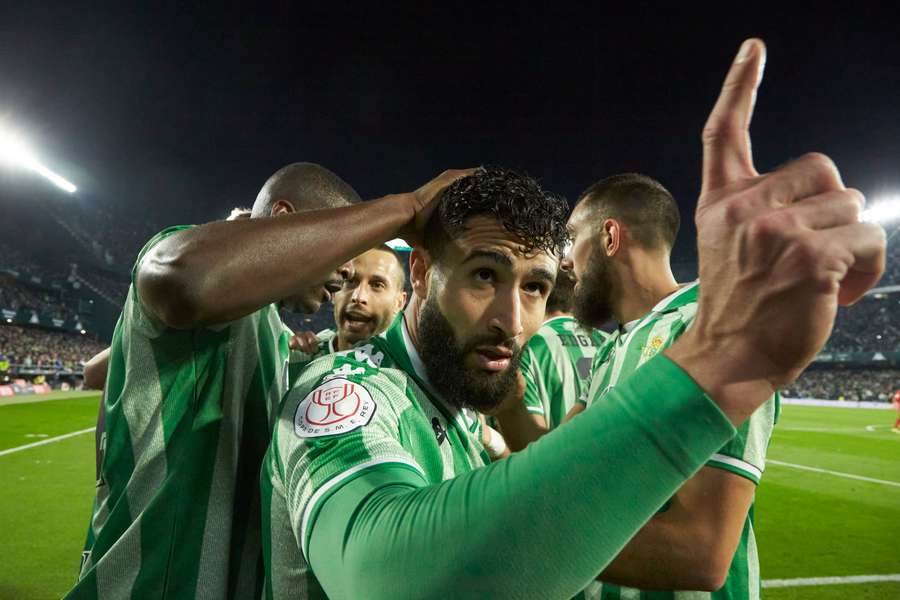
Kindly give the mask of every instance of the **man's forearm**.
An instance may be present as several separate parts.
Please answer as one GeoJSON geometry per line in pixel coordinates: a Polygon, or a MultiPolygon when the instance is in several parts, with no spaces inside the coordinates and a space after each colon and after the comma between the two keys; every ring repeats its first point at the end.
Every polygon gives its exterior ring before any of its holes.
{"type": "Polygon", "coordinates": [[[704,467],[679,489],[664,512],[658,513],[634,536],[598,579],[612,583],[645,589],[716,590],[724,582],[740,539],[755,491],[755,484],[744,477],[713,467],[704,467]]]}
{"type": "Polygon", "coordinates": [[[499,412],[494,416],[500,426],[504,438],[511,451],[516,452],[521,450],[531,443],[546,434],[549,430],[543,417],[527,410],[524,404],[520,405],[510,410],[499,412]]]}
{"type": "Polygon", "coordinates": [[[631,378],[610,393],[608,401],[597,404],[565,428],[552,432],[514,456],[444,483],[415,490],[398,486],[367,488],[363,477],[348,484],[325,502],[313,526],[307,553],[314,571],[330,596],[380,598],[407,597],[570,597],[598,574],[667,498],[734,433],[725,418],[677,368],[661,356],[653,359],[658,378],[631,378]],[[645,410],[647,403],[677,388],[682,392],[654,411],[645,410]],[[552,578],[541,568],[548,556],[565,557],[555,562],[552,578]]]}
{"type": "Polygon", "coordinates": [[[230,321],[250,313],[270,303],[301,293],[322,282],[340,265],[366,250],[393,237],[413,216],[411,205],[403,194],[341,208],[299,212],[277,217],[211,223],[177,233],[162,241],[150,251],[139,266],[137,281],[140,297],[162,321],[171,326],[184,328],[196,325],[230,321]]]}

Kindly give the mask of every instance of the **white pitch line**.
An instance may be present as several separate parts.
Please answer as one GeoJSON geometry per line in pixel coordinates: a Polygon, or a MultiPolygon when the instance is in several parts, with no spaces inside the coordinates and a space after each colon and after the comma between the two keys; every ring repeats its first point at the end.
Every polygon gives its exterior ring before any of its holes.
{"type": "Polygon", "coordinates": [[[891,486],[900,487],[900,482],[871,478],[857,475],[801,465],[774,460],[766,460],[766,465],[771,464],[820,473],[828,474],[841,477],[885,485],[891,486]]]}
{"type": "Polygon", "coordinates": [[[800,587],[803,586],[816,586],[842,584],[851,584],[885,582],[900,582],[900,574],[886,574],[884,575],[868,575],[836,577],[820,577],[788,579],[780,579],[762,580],[762,588],[800,587]]]}
{"type": "Polygon", "coordinates": [[[60,441],[69,438],[91,432],[95,431],[95,427],[91,427],[89,428],[69,433],[28,444],[3,450],[0,450],[0,456],[6,455],[25,450],[35,447],[60,441]]]}

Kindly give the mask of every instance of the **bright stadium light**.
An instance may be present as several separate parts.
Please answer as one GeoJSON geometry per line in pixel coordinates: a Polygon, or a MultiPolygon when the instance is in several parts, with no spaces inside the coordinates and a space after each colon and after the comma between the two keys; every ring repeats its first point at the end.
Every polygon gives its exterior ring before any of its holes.
{"type": "Polygon", "coordinates": [[[27,169],[44,177],[58,187],[69,193],[74,193],[77,189],[75,185],[42,164],[34,153],[20,137],[14,133],[0,127],[0,162],[27,169]]]}
{"type": "Polygon", "coordinates": [[[867,222],[878,223],[884,225],[900,220],[900,195],[894,195],[876,199],[862,213],[861,220],[867,222]]]}

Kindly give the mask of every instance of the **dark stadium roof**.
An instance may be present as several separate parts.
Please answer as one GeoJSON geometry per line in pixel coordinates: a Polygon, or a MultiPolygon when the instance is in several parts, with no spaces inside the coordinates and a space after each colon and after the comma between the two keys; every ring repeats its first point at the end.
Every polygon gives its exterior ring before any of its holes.
{"type": "MultiPolygon", "coordinates": [[[[483,2],[424,8],[357,4],[336,9],[302,3],[248,8],[177,4],[167,10],[121,3],[93,11],[75,3],[56,3],[52,12],[37,2],[5,7],[0,39],[0,114],[12,118],[80,189],[78,201],[122,205],[138,218],[166,224],[217,219],[234,206],[250,204],[264,179],[278,166],[293,160],[317,160],[348,179],[366,198],[414,188],[444,168],[491,162],[525,170],[571,200],[592,181],[615,172],[641,170],[663,181],[683,203],[686,229],[677,248],[677,259],[690,260],[693,254],[691,211],[699,181],[699,131],[730,60],[742,38],[758,34],[769,44],[769,65],[753,130],[758,164],[767,169],[813,148],[831,154],[842,168],[846,181],[871,192],[899,183],[896,168],[900,147],[900,41],[890,5],[734,5],[725,12],[681,4],[662,9],[653,3],[619,4],[612,13],[590,5],[536,9],[529,3],[487,9],[483,2]]],[[[7,192],[20,182],[5,172],[0,177],[7,192]]]]}

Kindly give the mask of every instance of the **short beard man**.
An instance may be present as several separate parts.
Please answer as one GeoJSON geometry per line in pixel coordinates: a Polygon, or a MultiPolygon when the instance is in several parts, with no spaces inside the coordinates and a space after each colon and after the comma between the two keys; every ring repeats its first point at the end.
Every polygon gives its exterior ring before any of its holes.
{"type": "Polygon", "coordinates": [[[573,301],[573,314],[582,326],[592,328],[598,328],[613,318],[612,298],[616,295],[617,284],[609,260],[604,254],[602,248],[593,248],[589,265],[582,279],[576,283],[573,301]]]}

